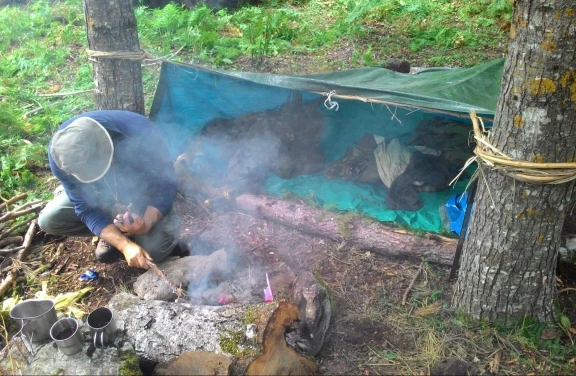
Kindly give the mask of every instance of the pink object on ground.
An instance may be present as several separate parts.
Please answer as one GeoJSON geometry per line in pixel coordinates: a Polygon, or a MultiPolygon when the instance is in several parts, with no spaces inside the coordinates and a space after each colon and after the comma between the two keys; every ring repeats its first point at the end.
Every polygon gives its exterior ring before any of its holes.
{"type": "Polygon", "coordinates": [[[266,274],[267,287],[268,288],[264,289],[264,295],[266,304],[267,303],[272,302],[274,299],[273,293],[271,288],[269,279],[268,274],[267,272],[266,274]]]}

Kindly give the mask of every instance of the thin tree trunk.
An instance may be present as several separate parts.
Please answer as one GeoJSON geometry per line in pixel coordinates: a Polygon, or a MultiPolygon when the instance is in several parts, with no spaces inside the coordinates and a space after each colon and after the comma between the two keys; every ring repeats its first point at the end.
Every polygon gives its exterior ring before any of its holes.
{"type": "MultiPolygon", "coordinates": [[[[554,320],[554,305],[557,295],[555,271],[562,227],[573,188],[573,183],[554,185],[537,185],[520,182],[483,166],[469,231],[464,247],[461,265],[452,304],[477,318],[491,321],[513,319],[528,315],[544,321],[554,320]]],[[[574,162],[576,155],[576,38],[574,34],[575,13],[572,0],[518,0],[515,5],[510,44],[505,66],[502,87],[490,141],[505,153],[518,159],[534,162],[574,162]]]]}
{"type": "MultiPolygon", "coordinates": [[[[126,52],[139,53],[140,49],[136,20],[133,9],[132,0],[83,0],[86,23],[89,50],[108,53],[126,52]]],[[[100,57],[93,57],[93,76],[96,88],[95,92],[96,100],[99,109],[117,109],[128,110],[142,114],[145,114],[141,66],[141,61],[122,58],[115,58],[110,56],[100,57]]]]}

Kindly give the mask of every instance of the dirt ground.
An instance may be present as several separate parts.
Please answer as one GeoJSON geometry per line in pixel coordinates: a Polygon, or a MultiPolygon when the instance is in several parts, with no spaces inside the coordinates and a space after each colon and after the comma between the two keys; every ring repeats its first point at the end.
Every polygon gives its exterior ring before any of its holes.
{"type": "MultiPolygon", "coordinates": [[[[348,247],[330,240],[315,237],[273,222],[268,222],[228,208],[217,211],[208,210],[196,201],[179,195],[174,208],[182,218],[181,240],[192,247],[191,254],[200,254],[227,247],[235,247],[237,251],[249,250],[257,246],[267,247],[271,255],[291,266],[293,270],[311,270],[328,290],[333,306],[333,314],[329,331],[323,350],[316,359],[322,374],[342,375],[349,374],[381,375],[396,374],[450,374],[456,366],[462,372],[494,374],[544,373],[551,370],[548,360],[561,361],[553,358],[555,348],[533,348],[520,333],[527,328],[509,331],[507,337],[487,326],[475,323],[449,308],[453,282],[448,280],[449,268],[410,260],[388,259],[372,252],[348,247]],[[407,294],[407,289],[420,267],[422,271],[407,294]]],[[[89,238],[55,238],[39,232],[36,237],[37,243],[27,265],[33,270],[39,265],[54,264],[51,272],[35,273],[20,290],[21,295],[30,297],[41,288],[41,281],[48,281],[48,293],[76,291],[89,285],[94,288],[81,301],[81,307],[87,311],[106,304],[113,295],[121,291],[130,291],[132,282],[144,271],[127,267],[124,261],[109,265],[99,264],[94,257],[95,242],[89,238]],[[88,269],[96,270],[100,276],[94,281],[80,281],[79,276],[88,269]]],[[[559,289],[576,286],[576,267],[570,263],[560,263],[558,270],[559,289]]],[[[560,293],[560,310],[576,323],[574,292],[560,293]]],[[[558,345],[569,343],[571,339],[564,333],[554,332],[552,341],[558,345]]],[[[576,233],[576,214],[566,220],[565,233],[576,233]]],[[[574,360],[564,359],[561,370],[574,369],[574,360]]]]}

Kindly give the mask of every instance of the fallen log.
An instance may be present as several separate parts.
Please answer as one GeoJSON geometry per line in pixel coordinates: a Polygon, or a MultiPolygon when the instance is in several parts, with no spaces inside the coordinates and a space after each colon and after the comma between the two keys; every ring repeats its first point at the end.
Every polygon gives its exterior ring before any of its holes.
{"type": "Polygon", "coordinates": [[[288,226],[296,228],[301,231],[340,241],[344,241],[363,249],[368,249],[380,254],[393,257],[409,257],[441,264],[451,265],[455,254],[457,239],[452,239],[432,234],[421,236],[414,235],[405,230],[390,227],[379,222],[356,215],[329,212],[303,204],[277,199],[272,197],[249,194],[242,194],[235,198],[235,205],[243,211],[276,221],[288,226]]]}
{"type": "Polygon", "coordinates": [[[331,212],[293,201],[283,200],[268,196],[243,193],[235,195],[233,191],[224,191],[190,180],[181,182],[181,187],[185,188],[183,193],[187,196],[194,195],[194,190],[208,197],[210,202],[214,203],[224,201],[231,205],[235,205],[237,209],[248,214],[256,215],[297,229],[303,232],[340,241],[390,257],[409,257],[446,265],[452,265],[458,240],[431,234],[419,236],[402,229],[390,227],[374,220],[352,214],[343,214],[331,212]]]}

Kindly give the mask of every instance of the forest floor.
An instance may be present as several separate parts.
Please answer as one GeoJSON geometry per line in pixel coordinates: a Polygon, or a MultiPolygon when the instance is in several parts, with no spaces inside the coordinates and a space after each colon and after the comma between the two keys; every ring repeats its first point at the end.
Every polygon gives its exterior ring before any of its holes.
{"type": "MultiPolygon", "coordinates": [[[[203,254],[217,249],[233,247],[237,252],[248,251],[257,245],[267,247],[273,257],[286,263],[294,270],[310,270],[328,290],[334,310],[326,342],[316,359],[321,374],[331,375],[460,374],[573,374],[576,370],[572,332],[541,323],[526,321],[505,326],[494,326],[476,322],[449,307],[454,283],[448,279],[450,267],[405,259],[390,259],[373,252],[346,246],[328,239],[317,237],[298,230],[232,210],[208,211],[197,202],[179,195],[174,207],[182,220],[180,237],[192,246],[192,254],[203,254]],[[203,239],[213,239],[211,243],[196,241],[201,233],[203,239]]],[[[31,297],[43,281],[50,281],[49,294],[79,290],[88,286],[93,288],[81,301],[80,308],[87,312],[108,302],[115,293],[131,290],[131,285],[144,270],[129,268],[124,261],[109,265],[98,263],[94,258],[95,240],[90,238],[56,238],[40,233],[32,253],[40,256],[43,263],[66,260],[66,264],[57,276],[38,276],[33,282],[22,288],[21,295],[31,297]],[[79,276],[89,269],[99,272],[99,277],[91,281],[80,281],[79,276]]],[[[558,288],[576,287],[576,267],[571,262],[559,262],[558,288]]],[[[576,323],[576,301],[572,291],[560,294],[560,311],[576,323]]],[[[576,233],[576,214],[566,220],[565,233],[576,233]]]]}

